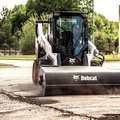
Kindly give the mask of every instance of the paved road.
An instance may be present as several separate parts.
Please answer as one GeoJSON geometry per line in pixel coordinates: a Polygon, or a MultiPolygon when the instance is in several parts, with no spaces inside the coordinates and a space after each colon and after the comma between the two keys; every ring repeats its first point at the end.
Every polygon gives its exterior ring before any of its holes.
{"type": "MultiPolygon", "coordinates": [[[[108,120],[106,119],[115,120],[120,120],[120,96],[119,94],[103,95],[77,95],[69,96],[71,95],[57,96],[53,96],[39,97],[39,87],[35,87],[32,83],[31,77],[32,67],[32,61],[19,61],[9,60],[11,61],[5,60],[0,60],[0,63],[6,63],[13,64],[17,67],[9,68],[0,68],[0,120],[29,120],[81,120],[108,120]]],[[[111,63],[105,63],[104,67],[116,68],[116,66],[119,70],[120,63],[118,62],[115,62],[111,63]]]]}

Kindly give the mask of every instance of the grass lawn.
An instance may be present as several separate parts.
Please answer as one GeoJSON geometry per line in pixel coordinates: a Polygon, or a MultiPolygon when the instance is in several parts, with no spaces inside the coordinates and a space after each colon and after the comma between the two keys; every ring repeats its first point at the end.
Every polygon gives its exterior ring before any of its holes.
{"type": "Polygon", "coordinates": [[[34,60],[35,59],[35,55],[12,55],[8,56],[10,55],[6,55],[4,56],[3,54],[1,57],[0,55],[0,60],[34,60]]]}
{"type": "Polygon", "coordinates": [[[112,56],[114,55],[105,55],[105,61],[120,61],[120,56],[116,55],[112,56]]]}
{"type": "MultiPolygon", "coordinates": [[[[4,55],[0,56],[0,60],[34,60],[35,59],[35,55],[12,55],[8,56],[8,55],[3,56],[4,55]]],[[[120,56],[119,56],[115,55],[117,56],[109,55],[105,55],[105,61],[120,61],[120,56]]]]}

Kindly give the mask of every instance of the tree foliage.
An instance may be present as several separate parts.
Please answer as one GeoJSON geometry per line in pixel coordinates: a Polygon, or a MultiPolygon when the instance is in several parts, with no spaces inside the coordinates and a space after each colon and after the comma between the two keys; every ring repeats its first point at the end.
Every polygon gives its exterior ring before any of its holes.
{"type": "Polygon", "coordinates": [[[10,12],[6,7],[3,7],[1,14],[2,19],[0,21],[0,27],[1,31],[0,29],[1,32],[0,37],[1,37],[0,41],[1,45],[0,45],[2,48],[6,46],[6,47],[10,47],[11,41],[10,43],[11,30],[11,26],[9,18],[10,12]]]}
{"type": "Polygon", "coordinates": [[[34,21],[40,19],[47,19],[48,14],[54,11],[75,11],[84,12],[88,13],[89,37],[90,40],[92,34],[94,29],[95,40],[95,44],[99,50],[103,52],[110,53],[113,49],[117,51],[118,45],[118,22],[108,21],[104,16],[100,14],[94,13],[94,26],[93,23],[93,0],[57,0],[59,1],[53,0],[28,0],[26,5],[19,5],[15,6],[12,10],[8,10],[5,6],[3,9],[1,13],[0,14],[0,48],[6,47],[7,48],[21,49],[24,54],[33,54],[34,52],[34,33],[34,21]]]}
{"type": "Polygon", "coordinates": [[[26,11],[26,7],[23,5],[17,5],[19,6],[15,6],[12,10],[8,10],[5,6],[3,9],[1,13],[1,18],[2,18],[0,22],[1,27],[3,32],[4,32],[6,37],[3,44],[7,44],[7,47],[17,49],[19,49],[19,42],[20,34],[19,34],[23,25],[23,23],[27,20],[26,11]]]}
{"type": "Polygon", "coordinates": [[[34,43],[35,37],[35,32],[34,34],[35,24],[34,26],[35,19],[36,18],[32,17],[30,19],[29,17],[29,21],[28,19],[24,24],[22,28],[22,32],[20,40],[20,47],[23,53],[26,54],[34,54],[35,46],[34,48],[35,41],[34,43]]]}
{"type": "Polygon", "coordinates": [[[17,5],[19,6],[15,6],[11,12],[10,15],[10,19],[12,26],[12,31],[11,29],[12,34],[15,34],[16,31],[21,30],[22,26],[22,24],[26,21],[28,17],[26,15],[26,7],[23,5],[17,5]]]}
{"type": "Polygon", "coordinates": [[[78,0],[63,0],[65,1],[61,0],[58,1],[54,0],[43,0],[45,1],[41,0],[28,0],[26,7],[27,5],[27,14],[29,15],[33,14],[32,15],[36,13],[38,17],[39,16],[40,17],[42,13],[46,13],[48,14],[54,11],[79,11],[84,12],[82,11],[86,12],[85,11],[89,13],[92,12],[92,1],[94,0],[80,0],[82,1],[78,0]]]}
{"type": "Polygon", "coordinates": [[[2,29],[0,29],[0,46],[2,49],[4,42],[5,44],[5,41],[6,37],[5,32],[2,31],[2,29]]]}
{"type": "Polygon", "coordinates": [[[117,47],[116,43],[118,39],[118,22],[108,21],[103,15],[99,14],[95,14],[95,25],[94,29],[95,33],[95,43],[98,49],[103,52],[110,53],[114,50],[117,50],[118,45],[117,47]]]}

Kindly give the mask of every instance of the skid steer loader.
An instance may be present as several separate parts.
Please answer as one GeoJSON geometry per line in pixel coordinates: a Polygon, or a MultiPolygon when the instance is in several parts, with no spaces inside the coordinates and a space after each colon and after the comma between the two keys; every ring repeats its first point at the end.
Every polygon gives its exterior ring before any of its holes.
{"type": "MultiPolygon", "coordinates": [[[[74,12],[68,11],[62,11],[58,12],[55,12],[49,15],[49,16],[48,20],[42,20],[36,21],[36,26],[35,33],[36,31],[35,45],[35,49],[36,59],[34,60],[32,72],[32,79],[34,84],[39,86],[40,90],[40,94],[43,96],[47,94],[47,92],[51,93],[50,88],[62,88],[60,89],[66,90],[66,88],[69,88],[68,92],[74,89],[74,93],[72,94],[79,94],[80,91],[78,89],[83,86],[84,86],[85,89],[87,85],[88,87],[95,86],[95,89],[96,88],[100,86],[110,86],[119,85],[120,83],[120,70],[116,69],[112,70],[108,68],[100,67],[103,65],[104,61],[105,60],[103,55],[99,53],[99,52],[95,46],[92,42],[88,40],[88,23],[87,14],[85,13],[74,12]],[[47,24],[48,28],[46,35],[45,33],[45,29],[42,28],[47,24]]],[[[54,93],[57,92],[53,89],[54,93]]]]}

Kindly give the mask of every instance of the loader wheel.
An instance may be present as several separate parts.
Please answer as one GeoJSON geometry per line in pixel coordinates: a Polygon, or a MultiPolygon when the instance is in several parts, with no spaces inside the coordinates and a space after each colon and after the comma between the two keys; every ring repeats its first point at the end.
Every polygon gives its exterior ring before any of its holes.
{"type": "Polygon", "coordinates": [[[35,85],[38,85],[39,81],[40,77],[39,79],[39,74],[40,70],[39,61],[35,60],[33,63],[32,74],[32,80],[35,85]]]}

